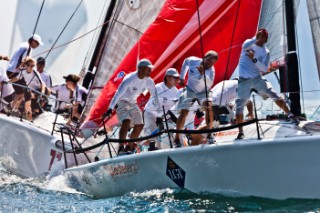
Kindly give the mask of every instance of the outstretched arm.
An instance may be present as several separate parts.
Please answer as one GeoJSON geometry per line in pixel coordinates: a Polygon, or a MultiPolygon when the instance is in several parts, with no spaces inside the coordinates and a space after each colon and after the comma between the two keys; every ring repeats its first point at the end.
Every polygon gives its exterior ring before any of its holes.
{"type": "Polygon", "coordinates": [[[180,83],[179,81],[180,86],[184,86],[183,87],[185,86],[184,82],[187,72],[189,68],[189,59],[187,59],[189,58],[185,59],[182,65],[181,71],[180,74],[180,83]]]}

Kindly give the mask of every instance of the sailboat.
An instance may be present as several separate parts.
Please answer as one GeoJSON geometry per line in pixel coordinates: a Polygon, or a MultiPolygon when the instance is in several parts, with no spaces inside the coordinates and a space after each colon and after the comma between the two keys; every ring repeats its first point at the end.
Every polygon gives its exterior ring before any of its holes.
{"type": "MultiPolygon", "coordinates": [[[[75,154],[105,146],[110,148],[110,156],[93,162],[64,169],[64,174],[70,186],[98,198],[118,196],[131,192],[142,192],[146,190],[170,188],[181,188],[198,193],[203,192],[216,193],[232,196],[256,196],[276,199],[297,198],[320,198],[320,188],[318,182],[320,177],[318,147],[320,147],[319,121],[291,121],[283,119],[256,119],[246,123],[245,130],[246,138],[242,140],[234,140],[238,132],[236,127],[232,125],[221,126],[210,131],[216,133],[216,143],[188,147],[163,149],[155,151],[123,156],[114,156],[110,147],[111,142],[120,142],[111,135],[98,144],[80,149],[74,150],[75,154]]],[[[236,1],[213,1],[209,0],[195,1],[176,1],[165,1],[157,17],[125,57],[112,75],[95,103],[91,108],[83,128],[90,127],[97,128],[101,122],[101,115],[105,110],[123,75],[135,69],[135,65],[138,58],[149,58],[156,66],[152,77],[156,81],[160,82],[167,67],[181,65],[181,60],[190,55],[201,55],[199,39],[203,38],[205,48],[218,50],[220,57],[216,67],[216,83],[225,79],[229,79],[237,65],[242,42],[246,39],[254,36],[258,26],[265,28],[277,11],[285,11],[287,15],[286,31],[287,35],[294,33],[294,22],[292,1],[250,1],[246,0],[236,1]],[[171,37],[162,42],[162,37],[171,37]],[[200,36],[198,28],[203,29],[200,36]],[[196,19],[199,11],[200,20],[196,19]]],[[[294,95],[290,94],[291,107],[297,115],[301,114],[299,95],[300,86],[283,83],[282,90],[286,92],[295,91],[294,95]]],[[[296,61],[295,38],[283,51],[288,69],[293,70],[296,61]]],[[[296,78],[298,74],[293,71],[290,75],[291,81],[300,82],[296,78]]],[[[178,132],[173,129],[167,129],[163,134],[168,134],[178,132]]],[[[273,60],[279,60],[280,56],[273,56],[273,60]]],[[[269,30],[280,31],[275,27],[269,30]]],[[[187,133],[196,133],[196,129],[187,133]]],[[[282,19],[276,23],[280,26],[282,19]]],[[[143,5],[144,1],[138,1],[143,5]]],[[[139,102],[143,103],[142,97],[139,102]]]]}
{"type": "MultiPolygon", "coordinates": [[[[57,162],[63,162],[65,157],[61,143],[61,133],[56,131],[66,122],[64,118],[53,113],[45,111],[31,122],[15,117],[4,114],[0,114],[0,152],[1,166],[5,168],[11,174],[17,175],[24,178],[36,177],[41,175],[45,175],[54,170],[53,164],[57,162]]],[[[40,53],[45,51],[47,57],[48,55],[47,47],[55,40],[61,29],[58,25],[65,23],[71,14],[69,13],[80,8],[76,16],[79,16],[81,21],[71,24],[62,35],[61,43],[75,38],[79,33],[83,34],[87,29],[89,21],[94,22],[87,15],[86,7],[80,2],[48,1],[42,5],[43,12],[40,16],[39,9],[42,2],[30,0],[32,1],[12,1],[2,8],[3,20],[6,20],[6,24],[1,25],[6,32],[3,38],[5,42],[1,45],[1,54],[12,51],[13,47],[18,45],[22,38],[29,38],[33,29],[42,35],[42,38],[45,42],[45,46],[35,51],[34,57],[38,57],[40,53]],[[31,25],[36,19],[38,15],[38,27],[31,29],[31,25]],[[57,10],[62,11],[64,15],[57,17],[56,14],[57,10]]],[[[85,54],[79,51],[74,57],[75,61],[71,56],[74,51],[78,51],[79,47],[83,47],[84,43],[88,43],[89,36],[87,36],[85,41],[79,42],[73,50],[73,45],[63,45],[59,44],[60,48],[53,51],[54,44],[50,50],[52,53],[47,61],[47,69],[55,72],[50,74],[55,82],[63,80],[62,76],[71,72],[69,71],[76,68],[71,66],[76,60],[79,65],[79,59],[85,54]],[[57,64],[62,64],[63,68],[57,66],[57,64]],[[66,58],[66,61],[60,58],[66,58]]],[[[96,7],[100,6],[103,12],[105,3],[92,2],[96,7]]],[[[1,108],[5,102],[1,101],[1,108]]],[[[68,142],[67,148],[72,145],[68,142]]]]}
{"type": "MultiPolygon", "coordinates": [[[[81,5],[82,1],[77,2],[53,1],[44,1],[39,14],[35,12],[41,5],[39,1],[30,0],[30,2],[24,2],[12,1],[10,5],[11,14],[9,28],[13,27],[10,33],[12,40],[9,48],[3,48],[2,51],[16,46],[21,37],[30,36],[30,21],[25,23],[24,15],[32,12],[34,20],[38,17],[37,23],[39,24],[36,30],[46,42],[46,47],[34,52],[36,56],[52,53],[53,56],[48,59],[48,70],[52,70],[58,74],[50,73],[55,81],[63,80],[62,76],[80,69],[71,66],[75,58],[79,63],[79,58],[84,57],[84,62],[80,65],[81,69],[80,76],[84,77],[83,85],[87,87],[87,78],[94,74],[99,81],[95,81],[91,86],[86,109],[90,109],[91,105],[95,102],[95,95],[100,93],[99,88],[108,80],[111,72],[95,72],[97,64],[107,70],[114,70],[122,58],[130,49],[141,35],[153,21],[164,4],[164,0],[151,0],[142,3],[138,0],[130,1],[99,1],[86,2],[81,5]],[[67,25],[73,16],[78,16],[79,20],[71,25],[72,30],[64,28],[61,39],[61,44],[53,45],[49,51],[45,49],[55,38],[58,27],[53,28],[52,25],[63,24],[67,15],[73,11],[67,25]],[[90,41],[97,47],[92,54],[92,60],[88,62],[91,49],[86,53],[78,52],[79,48],[83,48],[83,44],[79,43],[78,39],[85,39],[84,43],[89,43],[87,35],[93,32],[99,32],[101,27],[101,32],[96,41],[90,41]],[[93,28],[87,29],[93,20],[88,21],[90,12],[86,11],[83,4],[91,7],[96,12],[95,17],[99,16],[98,10],[106,14],[104,20],[100,20],[98,25],[93,28]],[[65,13],[57,19],[55,13],[57,9],[65,13]],[[122,37],[109,32],[113,30],[121,31],[122,37]],[[116,49],[117,55],[110,58],[112,47],[116,49]],[[88,67],[89,72],[85,74],[85,63],[90,63],[88,67]],[[58,67],[59,63],[64,67],[58,67]],[[68,45],[75,41],[73,45],[68,45]],[[78,54],[73,54],[76,50],[78,54]],[[123,16],[119,14],[128,14],[123,16]],[[105,46],[109,47],[103,50],[105,46]]],[[[67,149],[72,149],[73,143],[78,147],[84,138],[69,134],[70,129],[65,127],[66,120],[60,115],[45,111],[31,122],[15,117],[4,114],[0,115],[1,136],[0,141],[0,154],[1,164],[9,173],[25,178],[36,177],[59,172],[64,166],[65,159],[69,159],[66,167],[78,164],[83,160],[87,162],[95,156],[77,154],[77,161],[73,160],[73,154],[63,153],[67,149]]],[[[98,136],[84,140],[86,145],[98,143],[103,139],[98,136]]],[[[53,102],[57,100],[51,98],[53,102]]]]}

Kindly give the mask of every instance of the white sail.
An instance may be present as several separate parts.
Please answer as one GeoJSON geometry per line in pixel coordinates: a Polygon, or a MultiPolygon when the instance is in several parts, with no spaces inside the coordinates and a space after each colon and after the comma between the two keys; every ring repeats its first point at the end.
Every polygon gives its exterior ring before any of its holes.
{"type": "Polygon", "coordinates": [[[314,48],[316,56],[317,67],[318,69],[319,77],[320,79],[320,0],[307,0],[307,4],[309,16],[312,32],[314,48]]]}
{"type": "MultiPolygon", "coordinates": [[[[104,14],[109,1],[93,0],[82,2],[54,47],[60,48],[53,49],[47,57],[46,70],[52,76],[53,84],[59,84],[64,82],[63,76],[70,73],[79,73],[83,66],[83,62],[87,56],[88,50],[95,35],[95,31],[83,37],[81,37],[97,27],[101,14],[104,14]],[[77,40],[74,42],[70,41],[77,40]]],[[[2,5],[0,9],[0,21],[2,32],[2,41],[0,45],[0,54],[7,55],[11,57],[18,46],[30,37],[34,30],[37,18],[39,14],[42,2],[38,0],[25,0],[21,1],[15,0],[11,0],[2,5]]],[[[45,57],[56,40],[73,13],[81,1],[46,0],[43,6],[35,32],[41,36],[44,44],[33,51],[33,55],[36,59],[39,55],[45,57]]],[[[1,60],[1,68],[6,69],[7,63],[1,60]]]]}
{"type": "Polygon", "coordinates": [[[270,0],[266,1],[263,1],[263,5],[261,10],[261,14],[259,24],[259,28],[263,28],[267,29],[269,33],[269,37],[267,45],[269,50],[270,50],[271,56],[271,61],[279,59],[285,56],[286,50],[285,42],[286,38],[285,39],[284,18],[284,5],[282,1],[276,0],[270,0]]]}
{"type": "Polygon", "coordinates": [[[92,105],[101,91],[103,87],[123,58],[141,36],[147,28],[154,20],[157,16],[165,0],[137,0],[133,1],[121,0],[122,1],[117,1],[112,17],[109,24],[110,26],[106,33],[106,42],[102,50],[102,56],[96,68],[96,76],[87,100],[87,105],[85,114],[89,111],[92,105]]]}

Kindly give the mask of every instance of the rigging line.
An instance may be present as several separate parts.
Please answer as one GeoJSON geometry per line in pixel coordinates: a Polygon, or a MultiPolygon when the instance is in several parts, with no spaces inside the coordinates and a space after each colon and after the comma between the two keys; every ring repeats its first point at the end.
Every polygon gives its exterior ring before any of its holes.
{"type": "MultiPolygon", "coordinates": [[[[141,39],[140,39],[138,41],[138,49],[136,63],[137,65],[140,59],[141,47],[141,39]]],[[[139,28],[141,28],[142,16],[142,12],[140,12],[139,15],[139,28]]],[[[141,11],[143,10],[142,8],[144,4],[142,4],[141,7],[141,11]]],[[[155,90],[156,94],[157,94],[156,88],[155,90]]],[[[137,30],[135,29],[135,31],[139,31],[137,30]]],[[[140,37],[141,38],[142,35],[140,35],[140,37]]]]}
{"type": "Polygon", "coordinates": [[[100,28],[109,22],[111,21],[109,20],[100,25],[96,27],[84,34],[74,39],[69,41],[69,42],[64,43],[55,47],[40,53],[34,56],[36,57],[46,53],[52,50],[60,48],[67,45],[80,39],[86,36],[99,28],[100,28]]]}
{"type": "MultiPolygon", "coordinates": [[[[92,65],[92,67],[96,67],[96,71],[94,75],[91,87],[95,84],[95,78],[97,74],[99,71],[98,66],[100,63],[102,59],[103,52],[108,42],[110,35],[110,31],[114,28],[116,19],[119,15],[122,7],[119,2],[112,1],[110,3],[106,13],[105,19],[104,19],[106,22],[103,26],[100,33],[100,37],[99,37],[97,42],[96,45],[101,44],[99,48],[97,48],[94,51],[90,64],[91,62],[89,69],[92,65]],[[102,37],[101,33],[105,33],[102,37]],[[108,17],[109,19],[110,20],[106,21],[108,17]]],[[[92,93],[90,91],[90,97],[92,93]]],[[[122,3],[123,5],[123,0],[122,3]]]]}
{"type": "MultiPolygon", "coordinates": [[[[203,73],[204,78],[205,90],[206,99],[206,103],[207,107],[206,108],[206,112],[208,116],[208,120],[206,117],[206,122],[207,128],[210,128],[210,123],[211,123],[212,126],[212,121],[210,122],[211,118],[210,117],[210,113],[208,97],[208,91],[206,79],[206,71],[204,65],[204,57],[203,40],[201,28],[201,24],[199,8],[199,4],[198,0],[196,0],[197,12],[198,23],[198,27],[200,39],[200,46],[202,57],[202,63],[204,74],[203,73]]],[[[210,136],[209,134],[208,136],[210,136]]]]}
{"type": "Polygon", "coordinates": [[[269,14],[270,18],[271,17],[267,22],[265,26],[268,26],[271,21],[276,17],[276,15],[282,7],[282,5],[281,3],[275,12],[269,14]]]}
{"type": "MultiPolygon", "coordinates": [[[[95,31],[90,43],[89,46],[87,53],[85,57],[85,62],[88,57],[89,53],[89,52],[93,52],[94,47],[95,49],[94,44],[95,43],[94,41],[96,38],[96,34],[97,32],[95,31]]],[[[96,25],[97,25],[103,21],[102,18],[104,13],[106,9],[105,9],[108,2],[109,1],[105,1],[105,2],[102,8],[103,8],[101,12],[98,20],[96,25]]]]}
{"type": "MultiPolygon", "coordinates": [[[[194,0],[196,1],[197,12],[198,26],[200,41],[200,48],[202,56],[202,64],[204,59],[203,40],[201,26],[200,14],[199,9],[199,5],[198,0],[194,0]]],[[[206,99],[208,99],[208,95],[207,92],[208,94],[207,90],[208,91],[206,79],[205,70],[204,68],[204,79],[205,87],[206,99]]]]}
{"type": "MultiPolygon", "coordinates": [[[[106,10],[106,14],[104,18],[104,23],[102,28],[100,31],[99,37],[96,43],[96,47],[97,47],[93,52],[91,58],[89,66],[89,71],[92,71],[93,75],[91,80],[90,81],[91,84],[89,88],[88,86],[89,92],[87,96],[87,97],[94,98],[96,98],[95,95],[92,90],[92,87],[97,84],[96,81],[96,77],[98,76],[98,72],[100,72],[99,65],[102,59],[104,51],[110,37],[110,31],[114,28],[115,24],[115,20],[118,15],[119,15],[121,11],[120,2],[118,1],[110,1],[110,2],[107,9],[106,10]]],[[[88,102],[89,99],[87,99],[85,105],[82,116],[84,117],[88,116],[89,111],[93,104],[88,102]]],[[[121,1],[122,3],[125,1],[121,1]]]]}
{"type": "MultiPolygon", "coordinates": [[[[40,8],[40,11],[39,11],[37,19],[33,30],[32,36],[33,36],[37,28],[39,19],[40,19],[41,11],[42,13],[43,6],[45,2],[45,0],[43,0],[42,4],[40,8]]],[[[26,56],[29,56],[31,49],[30,42],[29,45],[26,56]]]]}
{"type": "MultiPolygon", "coordinates": [[[[92,90],[92,88],[96,83],[96,79],[95,79],[98,74],[99,70],[99,65],[102,59],[103,53],[108,40],[109,40],[110,35],[110,31],[114,26],[114,21],[115,17],[118,13],[119,4],[115,1],[109,1],[108,7],[101,11],[105,11],[105,15],[102,22],[106,22],[106,24],[102,26],[100,30],[99,35],[95,42],[95,47],[92,46],[91,55],[91,57],[88,68],[88,71],[92,73],[88,87],[89,93],[88,91],[87,99],[85,103],[85,106],[83,110],[82,117],[83,117],[87,116],[92,105],[92,103],[88,103],[89,98],[95,97],[95,95],[92,90]]],[[[106,4],[103,6],[106,7],[106,4]]],[[[102,15],[101,13],[101,17],[102,19],[102,15]]],[[[100,22],[101,24],[101,20],[100,18],[100,22]]],[[[95,37],[94,35],[93,38],[95,37]]]]}
{"type": "Polygon", "coordinates": [[[57,38],[50,49],[47,53],[45,57],[45,60],[51,52],[51,51],[54,47],[57,42],[68,25],[75,14],[83,1],[83,0],[80,1],[80,2],[71,16],[65,25],[61,32],[58,36],[57,38]]]}
{"type": "MultiPolygon", "coordinates": [[[[96,151],[95,157],[99,157],[98,156],[106,144],[109,143],[109,138],[108,136],[105,140],[105,144],[103,144],[99,150],[98,151],[97,153],[96,151]]],[[[113,137],[117,130],[118,129],[114,130],[110,137],[113,137]]],[[[103,122],[104,127],[105,126],[105,122],[103,122]]],[[[106,134],[107,136],[107,131],[106,134]]]]}
{"type": "Polygon", "coordinates": [[[233,28],[232,35],[230,43],[230,48],[228,49],[230,49],[228,53],[228,56],[226,69],[224,75],[222,88],[220,97],[219,106],[220,108],[223,96],[223,94],[222,94],[224,90],[226,77],[228,71],[230,58],[231,56],[232,48],[235,32],[236,27],[239,13],[240,5],[241,0],[238,1],[238,6],[235,18],[235,23],[233,28]]]}
{"type": "Polygon", "coordinates": [[[43,8],[43,6],[45,2],[45,0],[43,0],[41,7],[40,6],[40,11],[39,11],[37,19],[34,27],[32,35],[35,33],[38,23],[38,22],[40,18],[41,13],[43,8]]]}

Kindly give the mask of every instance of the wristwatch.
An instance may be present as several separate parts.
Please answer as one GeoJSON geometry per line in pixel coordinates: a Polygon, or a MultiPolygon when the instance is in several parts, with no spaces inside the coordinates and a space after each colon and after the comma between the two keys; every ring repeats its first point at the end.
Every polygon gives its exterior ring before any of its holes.
{"type": "Polygon", "coordinates": [[[257,63],[257,59],[255,58],[253,58],[252,61],[253,63],[257,63]]]}

